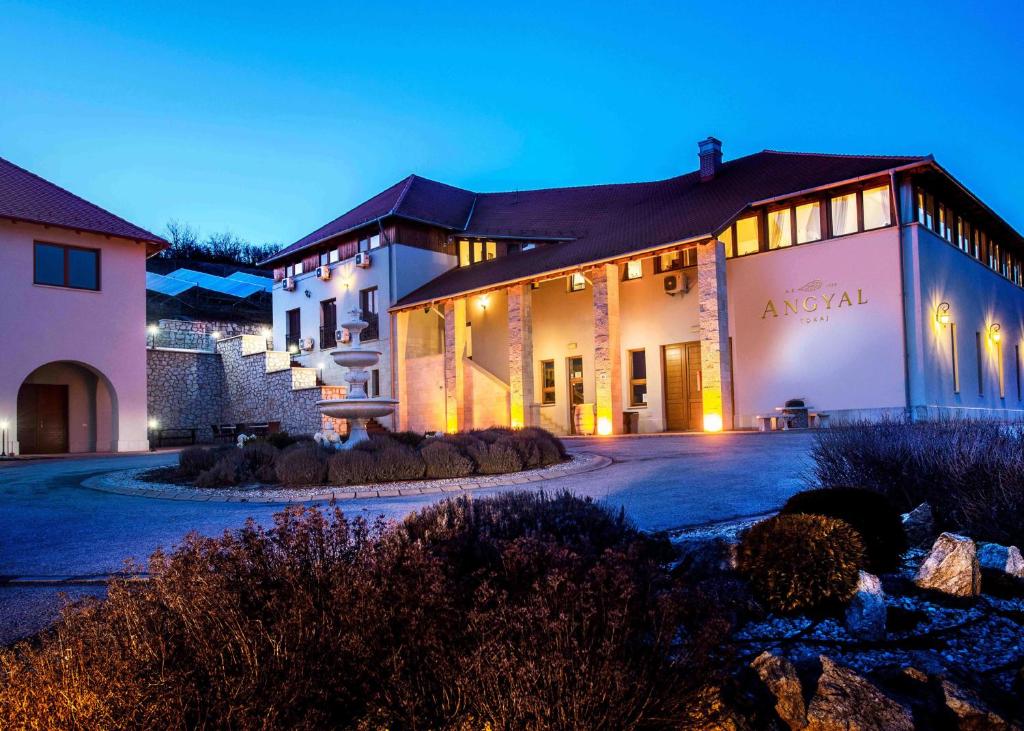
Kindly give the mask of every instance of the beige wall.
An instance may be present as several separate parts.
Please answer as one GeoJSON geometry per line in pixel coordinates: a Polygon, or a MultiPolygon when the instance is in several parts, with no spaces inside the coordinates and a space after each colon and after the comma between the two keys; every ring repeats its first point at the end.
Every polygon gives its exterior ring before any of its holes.
{"type": "MultiPolygon", "coordinates": [[[[17,393],[22,383],[37,369],[49,363],[66,362],[81,364],[107,380],[107,412],[112,414],[109,428],[98,422],[96,426],[97,448],[125,451],[147,450],[145,244],[35,225],[5,222],[0,223],[0,251],[4,261],[0,271],[0,284],[4,306],[0,308],[0,333],[6,346],[0,361],[0,420],[16,425],[17,393]],[[101,288],[99,292],[33,285],[33,241],[49,242],[98,249],[101,253],[101,288]]],[[[98,414],[105,410],[98,405],[98,414]]]]}
{"type": "Polygon", "coordinates": [[[445,422],[444,367],[442,354],[411,358],[406,361],[405,373],[408,379],[407,400],[409,422],[406,428],[416,432],[444,431],[445,422]]]}

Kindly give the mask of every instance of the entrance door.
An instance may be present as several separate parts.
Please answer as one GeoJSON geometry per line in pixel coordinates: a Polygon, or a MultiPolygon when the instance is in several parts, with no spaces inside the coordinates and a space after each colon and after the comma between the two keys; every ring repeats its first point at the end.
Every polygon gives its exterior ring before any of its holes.
{"type": "Polygon", "coordinates": [[[699,341],[663,346],[663,362],[666,429],[670,431],[701,430],[703,418],[702,407],[700,345],[699,341]]]}
{"type": "Polygon", "coordinates": [[[577,434],[575,417],[576,411],[576,406],[584,403],[583,357],[579,356],[575,356],[567,358],[567,362],[568,376],[567,380],[569,392],[569,429],[571,434],[577,434]]]}
{"type": "Polygon", "coordinates": [[[42,454],[63,453],[68,451],[68,385],[26,384],[21,387],[18,396],[18,434],[21,453],[26,454],[42,454]]]}

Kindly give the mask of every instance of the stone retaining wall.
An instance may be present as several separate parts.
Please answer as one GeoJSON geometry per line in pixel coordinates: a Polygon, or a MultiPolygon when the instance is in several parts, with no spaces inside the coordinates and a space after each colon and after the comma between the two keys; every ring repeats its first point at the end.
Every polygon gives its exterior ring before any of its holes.
{"type": "Polygon", "coordinates": [[[224,393],[223,372],[220,356],[214,353],[196,351],[152,349],[147,351],[148,409],[149,419],[157,421],[159,428],[197,428],[197,441],[206,442],[212,440],[212,425],[222,423],[221,416],[224,405],[224,393]]]}

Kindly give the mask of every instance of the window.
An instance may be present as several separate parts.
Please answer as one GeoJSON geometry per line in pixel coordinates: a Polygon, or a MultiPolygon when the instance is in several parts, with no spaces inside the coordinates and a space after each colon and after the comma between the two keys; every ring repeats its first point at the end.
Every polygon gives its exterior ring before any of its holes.
{"type": "Polygon", "coordinates": [[[330,256],[329,252],[325,252],[319,255],[319,262],[320,266],[324,266],[330,264],[330,256]]]}
{"type": "Polygon", "coordinates": [[[623,280],[631,280],[640,279],[642,276],[642,262],[638,260],[627,261],[624,267],[623,280]]]}
{"type": "Polygon", "coordinates": [[[758,223],[758,218],[756,215],[737,220],[735,226],[736,232],[735,237],[736,255],[741,256],[758,252],[759,248],[758,223]]]}
{"type": "Polygon", "coordinates": [[[555,404],[555,381],[554,360],[546,360],[541,362],[542,384],[541,392],[542,400],[542,404],[547,405],[555,404]]]}
{"type": "Polygon", "coordinates": [[[679,252],[675,251],[662,254],[655,258],[655,272],[660,273],[668,271],[675,270],[682,268],[682,260],[679,252]]]}
{"type": "Polygon", "coordinates": [[[34,283],[39,284],[87,290],[100,290],[100,254],[98,250],[54,244],[36,242],[34,246],[34,283]]]}
{"type": "MultiPolygon", "coordinates": [[[[891,225],[891,213],[889,185],[864,190],[862,194],[863,206],[864,229],[869,230],[884,227],[891,225]]],[[[945,209],[943,209],[943,227],[947,221],[945,209]]],[[[952,234],[947,232],[948,237],[952,234]]]]}
{"type": "Polygon", "coordinates": [[[380,234],[375,234],[370,237],[369,242],[369,249],[375,249],[380,247],[381,241],[380,234]]]}
{"type": "Polygon", "coordinates": [[[459,267],[467,267],[472,263],[470,247],[470,242],[467,240],[460,240],[458,243],[458,247],[459,267]]]}
{"type": "Polygon", "coordinates": [[[801,244],[820,240],[822,236],[821,215],[821,203],[817,201],[796,206],[795,210],[796,226],[796,243],[801,244]]]}
{"type": "Polygon", "coordinates": [[[304,262],[299,261],[294,266],[294,275],[301,275],[304,271],[304,262]]]}
{"type": "Polygon", "coordinates": [[[290,265],[285,268],[285,273],[286,277],[292,277],[294,274],[294,265],[290,265]]]}
{"type": "Polygon", "coordinates": [[[496,258],[497,254],[497,247],[495,241],[486,241],[485,244],[485,260],[491,260],[496,258]]]}
{"type": "Polygon", "coordinates": [[[367,396],[371,398],[375,398],[380,396],[380,369],[374,369],[370,371],[370,378],[367,384],[367,396]]]}
{"type": "Polygon", "coordinates": [[[568,277],[568,289],[572,292],[585,290],[587,281],[584,275],[579,272],[575,272],[568,277]]]}
{"type": "Polygon", "coordinates": [[[953,382],[953,390],[954,394],[960,394],[959,354],[956,333],[956,323],[950,323],[951,345],[952,376],[953,382]]]}
{"type": "Polygon", "coordinates": [[[856,193],[845,194],[831,198],[832,236],[840,236],[858,232],[857,198],[856,193]]]}
{"type": "Polygon", "coordinates": [[[300,324],[301,320],[299,307],[286,311],[286,323],[285,338],[286,350],[290,353],[297,353],[299,350],[299,342],[301,337],[300,330],[300,324]]]}
{"type": "Polygon", "coordinates": [[[732,258],[735,254],[734,250],[733,231],[733,227],[731,226],[721,233],[718,238],[724,245],[726,258],[732,258]]]}
{"type": "Polygon", "coordinates": [[[379,338],[378,298],[378,291],[377,287],[371,287],[360,291],[359,296],[360,309],[362,314],[362,319],[368,323],[368,327],[364,329],[361,335],[361,340],[375,340],[379,338]]]}
{"type": "Polygon", "coordinates": [[[472,241],[473,255],[473,259],[474,263],[478,262],[483,261],[483,247],[484,245],[482,241],[472,241]]]}
{"type": "Polygon", "coordinates": [[[646,368],[646,354],[644,349],[629,350],[630,380],[629,393],[631,406],[638,407],[647,405],[646,368]]]}
{"type": "Polygon", "coordinates": [[[792,209],[786,208],[775,211],[771,211],[767,214],[768,222],[768,245],[769,249],[776,249],[790,246],[793,244],[792,231],[792,209]]]}
{"type": "Polygon", "coordinates": [[[336,299],[332,298],[320,302],[320,349],[324,350],[337,347],[336,334],[337,326],[336,303],[336,299]]]}
{"type": "Polygon", "coordinates": [[[340,259],[340,248],[333,248],[329,253],[329,263],[337,263],[340,259]]]}

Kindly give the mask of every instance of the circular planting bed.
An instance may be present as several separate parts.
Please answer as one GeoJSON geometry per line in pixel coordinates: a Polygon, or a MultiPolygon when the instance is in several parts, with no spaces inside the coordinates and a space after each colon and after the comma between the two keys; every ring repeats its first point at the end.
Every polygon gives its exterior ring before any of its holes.
{"type": "Polygon", "coordinates": [[[472,490],[535,483],[603,468],[612,462],[607,458],[599,455],[582,453],[573,455],[568,460],[547,467],[504,474],[470,476],[457,478],[412,480],[361,485],[293,487],[255,483],[223,488],[202,488],[172,483],[152,482],[141,477],[151,469],[136,469],[113,472],[87,479],[82,484],[85,488],[117,494],[175,500],[269,503],[285,503],[362,498],[381,498],[443,493],[456,493],[472,490]]]}

